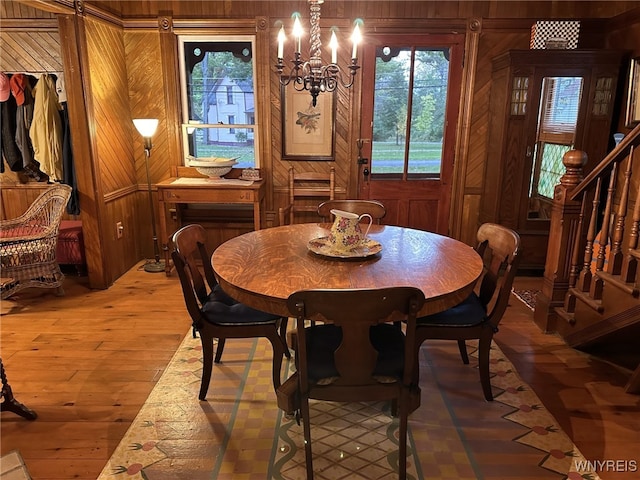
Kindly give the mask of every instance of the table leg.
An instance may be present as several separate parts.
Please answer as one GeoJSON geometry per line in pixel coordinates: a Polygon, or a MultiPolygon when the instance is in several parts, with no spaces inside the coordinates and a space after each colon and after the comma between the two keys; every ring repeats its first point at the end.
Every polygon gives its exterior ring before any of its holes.
{"type": "Polygon", "coordinates": [[[256,201],[255,201],[253,205],[254,221],[254,230],[260,230],[262,225],[261,205],[261,201],[260,199],[256,201]]]}
{"type": "Polygon", "coordinates": [[[0,406],[0,411],[10,411],[29,420],[35,420],[37,417],[37,413],[30,409],[15,399],[11,388],[7,381],[5,370],[1,358],[0,361],[0,376],[2,383],[2,388],[1,395],[3,400],[0,406]]]}

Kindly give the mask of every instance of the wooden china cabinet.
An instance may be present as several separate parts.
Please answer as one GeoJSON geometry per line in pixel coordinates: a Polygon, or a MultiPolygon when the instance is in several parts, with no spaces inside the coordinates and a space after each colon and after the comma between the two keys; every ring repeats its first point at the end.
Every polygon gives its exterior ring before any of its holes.
{"type": "Polygon", "coordinates": [[[548,239],[553,190],[564,170],[561,160],[563,153],[572,148],[585,151],[589,159],[584,172],[589,171],[606,155],[612,144],[611,129],[614,101],[624,52],[608,50],[532,50],[508,51],[493,59],[490,105],[490,119],[483,199],[480,208],[479,223],[494,222],[515,229],[521,235],[523,248],[522,270],[540,271],[544,269],[548,239]]]}

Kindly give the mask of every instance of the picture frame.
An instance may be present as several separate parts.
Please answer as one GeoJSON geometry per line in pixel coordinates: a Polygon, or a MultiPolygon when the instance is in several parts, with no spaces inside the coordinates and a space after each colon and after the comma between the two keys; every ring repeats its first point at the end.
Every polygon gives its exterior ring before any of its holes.
{"type": "Polygon", "coordinates": [[[640,57],[631,60],[629,77],[627,101],[626,124],[627,128],[632,128],[640,123],[640,57]]]}
{"type": "Polygon", "coordinates": [[[312,96],[308,90],[298,91],[292,83],[281,86],[282,138],[282,160],[315,161],[335,161],[335,95],[332,91],[318,94],[316,106],[312,105],[312,96]]]}

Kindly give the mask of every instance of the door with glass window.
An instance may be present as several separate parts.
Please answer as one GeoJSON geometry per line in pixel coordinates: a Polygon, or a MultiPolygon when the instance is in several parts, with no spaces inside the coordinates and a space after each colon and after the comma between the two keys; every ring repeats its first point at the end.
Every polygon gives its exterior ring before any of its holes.
{"type": "Polygon", "coordinates": [[[463,59],[464,35],[458,34],[440,35],[398,35],[384,36],[368,35],[363,54],[362,77],[362,115],[359,145],[359,198],[383,201],[387,209],[384,223],[411,227],[446,234],[448,230],[457,124],[459,115],[463,59]]]}

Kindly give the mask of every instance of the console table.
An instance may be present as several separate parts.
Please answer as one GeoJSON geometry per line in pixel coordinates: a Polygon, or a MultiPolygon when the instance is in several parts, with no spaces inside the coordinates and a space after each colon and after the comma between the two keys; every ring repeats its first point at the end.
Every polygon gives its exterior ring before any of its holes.
{"type": "Polygon", "coordinates": [[[170,255],[168,243],[167,220],[167,206],[173,204],[248,204],[253,205],[253,224],[254,230],[260,230],[264,222],[265,184],[263,180],[251,182],[235,179],[212,180],[207,178],[197,178],[182,177],[178,178],[170,178],[157,184],[159,204],[159,215],[160,237],[165,259],[165,272],[168,277],[171,272],[170,255]]]}

